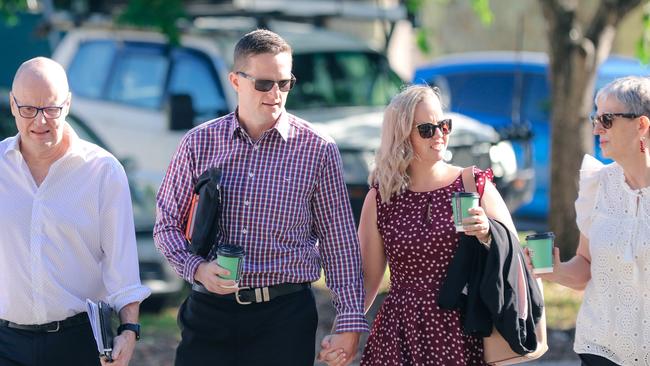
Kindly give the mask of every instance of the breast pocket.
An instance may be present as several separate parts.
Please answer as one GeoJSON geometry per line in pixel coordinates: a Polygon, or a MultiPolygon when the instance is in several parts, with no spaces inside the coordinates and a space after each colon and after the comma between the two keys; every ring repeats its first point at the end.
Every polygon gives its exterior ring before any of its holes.
{"type": "Polygon", "coordinates": [[[276,226],[280,229],[287,230],[307,224],[310,220],[311,216],[311,200],[313,196],[313,191],[315,183],[315,179],[313,170],[298,161],[293,159],[284,161],[276,166],[273,185],[277,187],[274,191],[277,192],[269,198],[273,203],[273,211],[276,218],[276,226]]]}

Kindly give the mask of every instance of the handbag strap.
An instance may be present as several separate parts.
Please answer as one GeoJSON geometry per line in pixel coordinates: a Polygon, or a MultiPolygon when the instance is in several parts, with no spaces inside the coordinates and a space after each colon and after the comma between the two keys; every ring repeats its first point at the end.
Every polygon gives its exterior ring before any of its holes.
{"type": "Polygon", "coordinates": [[[473,172],[474,174],[474,166],[469,166],[471,167],[467,167],[463,168],[461,175],[462,175],[462,179],[465,192],[473,193],[477,193],[477,188],[475,178],[473,172]]]}

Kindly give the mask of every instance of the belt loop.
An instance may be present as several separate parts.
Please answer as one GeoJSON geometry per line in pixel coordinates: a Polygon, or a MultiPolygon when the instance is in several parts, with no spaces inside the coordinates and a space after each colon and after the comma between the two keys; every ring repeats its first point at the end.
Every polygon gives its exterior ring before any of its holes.
{"type": "Polygon", "coordinates": [[[254,289],[255,293],[255,294],[256,301],[254,302],[258,303],[262,302],[261,288],[256,288],[254,289]]]}

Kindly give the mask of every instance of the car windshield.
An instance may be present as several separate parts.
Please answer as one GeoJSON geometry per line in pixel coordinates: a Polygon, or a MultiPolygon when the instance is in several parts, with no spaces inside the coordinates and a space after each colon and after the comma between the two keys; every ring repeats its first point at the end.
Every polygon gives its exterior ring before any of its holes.
{"type": "Polygon", "coordinates": [[[392,97],[398,92],[403,81],[390,68],[386,59],[381,55],[376,53],[359,51],[333,52],[321,52],[294,54],[293,66],[297,81],[296,85],[291,92],[291,97],[287,99],[287,108],[297,110],[301,109],[346,106],[386,106],[392,97]]]}

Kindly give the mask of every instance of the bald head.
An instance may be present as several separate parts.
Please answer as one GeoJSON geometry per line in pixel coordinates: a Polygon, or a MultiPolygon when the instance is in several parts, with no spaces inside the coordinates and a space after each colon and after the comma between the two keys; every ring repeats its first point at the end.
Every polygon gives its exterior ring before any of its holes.
{"type": "Polygon", "coordinates": [[[12,113],[15,118],[20,137],[20,149],[24,155],[50,162],[59,157],[66,151],[69,144],[69,138],[63,134],[66,127],[65,119],[69,111],[71,99],[66,74],[62,66],[50,59],[42,57],[37,57],[23,63],[18,69],[14,78],[10,100],[12,113]],[[53,117],[44,110],[53,106],[59,116],[53,117]]]}
{"type": "Polygon", "coordinates": [[[42,57],[36,57],[25,62],[19,67],[15,75],[12,86],[12,91],[18,96],[38,91],[49,94],[63,97],[67,95],[69,90],[67,78],[64,68],[56,62],[48,58],[42,57]]]}

